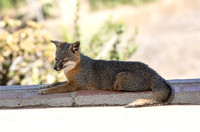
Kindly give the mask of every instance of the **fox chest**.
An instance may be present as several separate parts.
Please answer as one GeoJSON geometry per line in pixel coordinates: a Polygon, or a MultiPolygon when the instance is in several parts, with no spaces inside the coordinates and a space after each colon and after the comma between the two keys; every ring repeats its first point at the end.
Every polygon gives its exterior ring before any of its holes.
{"type": "Polygon", "coordinates": [[[82,73],[80,68],[78,67],[76,67],[72,69],[67,71],[66,69],[64,72],[66,77],[69,82],[69,83],[75,87],[82,87],[84,84],[84,78],[82,77],[82,73]]]}
{"type": "Polygon", "coordinates": [[[75,68],[68,70],[69,69],[64,69],[64,73],[67,79],[73,81],[71,80],[75,80],[77,75],[80,73],[80,68],[76,67],[75,68]]]}

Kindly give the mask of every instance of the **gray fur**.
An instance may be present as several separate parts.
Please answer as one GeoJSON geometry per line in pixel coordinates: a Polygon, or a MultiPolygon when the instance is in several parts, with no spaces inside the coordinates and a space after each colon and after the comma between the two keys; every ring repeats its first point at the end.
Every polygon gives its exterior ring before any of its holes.
{"type": "Polygon", "coordinates": [[[52,85],[49,89],[42,90],[41,94],[60,92],[67,92],[79,90],[90,89],[108,90],[115,91],[140,92],[138,91],[153,91],[152,97],[147,98],[143,99],[138,99],[125,107],[135,107],[152,105],[156,105],[166,103],[170,97],[172,93],[172,88],[170,84],[155,71],[147,65],[143,63],[139,62],[110,61],[102,60],[95,60],[90,58],[86,56],[81,53],[79,48],[80,42],[74,44],[62,43],[57,46],[56,55],[57,60],[56,61],[55,69],[58,70],[64,69],[64,72],[67,78],[67,83],[63,84],[59,86],[52,85]],[[70,76],[71,71],[76,69],[80,70],[76,73],[70,76]],[[61,64],[63,60],[67,60],[62,64],[61,64]],[[64,90],[54,90],[59,88],[64,90]],[[74,90],[66,90],[70,88],[74,90]],[[49,90],[52,88],[53,90],[49,90]]]}

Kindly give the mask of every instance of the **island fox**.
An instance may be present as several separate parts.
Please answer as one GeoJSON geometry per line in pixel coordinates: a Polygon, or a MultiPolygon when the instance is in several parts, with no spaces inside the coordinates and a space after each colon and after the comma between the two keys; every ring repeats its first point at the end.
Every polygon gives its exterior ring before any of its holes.
{"type": "Polygon", "coordinates": [[[90,58],[84,55],[80,52],[80,41],[70,44],[65,42],[55,41],[50,41],[55,44],[56,48],[55,64],[54,69],[57,71],[64,69],[64,73],[67,79],[66,81],[62,82],[58,82],[45,86],[41,86],[39,92],[41,94],[48,94],[66,92],[71,92],[81,90],[90,90],[94,89],[99,90],[122,91],[132,92],[147,91],[152,91],[152,96],[146,98],[138,99],[125,106],[127,107],[137,107],[155,105],[166,104],[170,102],[168,101],[172,94],[172,88],[170,84],[153,70],[145,64],[140,62],[129,62],[117,61],[95,60],[90,58]]]}

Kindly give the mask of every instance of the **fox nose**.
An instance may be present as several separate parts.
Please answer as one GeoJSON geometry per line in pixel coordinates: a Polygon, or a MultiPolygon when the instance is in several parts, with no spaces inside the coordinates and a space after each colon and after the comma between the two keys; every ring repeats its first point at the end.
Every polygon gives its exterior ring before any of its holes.
{"type": "Polygon", "coordinates": [[[57,70],[57,67],[55,66],[54,65],[54,69],[57,70]]]}

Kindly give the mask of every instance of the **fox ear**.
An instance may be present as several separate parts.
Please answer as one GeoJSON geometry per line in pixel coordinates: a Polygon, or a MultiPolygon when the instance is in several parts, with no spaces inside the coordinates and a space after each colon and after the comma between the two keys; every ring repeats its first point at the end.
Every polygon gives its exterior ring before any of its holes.
{"type": "Polygon", "coordinates": [[[56,45],[56,47],[60,47],[66,43],[66,42],[57,41],[53,40],[50,41],[56,45]]]}
{"type": "Polygon", "coordinates": [[[76,53],[80,50],[80,42],[78,40],[77,42],[73,43],[70,45],[70,50],[73,51],[71,52],[75,54],[76,53]]]}

